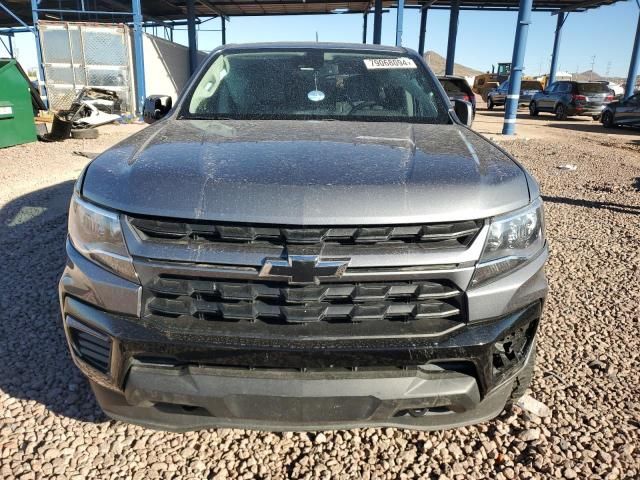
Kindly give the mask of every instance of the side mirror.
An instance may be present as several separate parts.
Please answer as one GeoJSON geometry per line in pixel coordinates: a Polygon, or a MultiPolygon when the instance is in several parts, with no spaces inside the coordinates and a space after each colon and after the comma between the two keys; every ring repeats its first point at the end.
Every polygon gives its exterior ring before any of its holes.
{"type": "Polygon", "coordinates": [[[145,123],[151,124],[165,116],[172,108],[172,97],[165,95],[150,95],[145,100],[143,110],[143,118],[145,123]]]}
{"type": "Polygon", "coordinates": [[[470,127],[473,121],[473,108],[471,103],[466,101],[456,99],[454,102],[454,111],[460,121],[467,126],[470,127]]]}

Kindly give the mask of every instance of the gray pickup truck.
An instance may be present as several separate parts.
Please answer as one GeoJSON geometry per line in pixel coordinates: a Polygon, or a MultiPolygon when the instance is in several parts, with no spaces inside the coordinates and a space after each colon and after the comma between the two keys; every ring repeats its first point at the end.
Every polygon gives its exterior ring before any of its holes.
{"type": "Polygon", "coordinates": [[[278,430],[311,430],[383,425],[421,429],[442,429],[490,419],[525,391],[532,377],[538,327],[547,290],[544,266],[547,257],[542,204],[536,181],[508,154],[467,127],[473,112],[467,101],[450,103],[433,73],[415,52],[402,48],[340,44],[280,44],[227,45],[210,53],[177,101],[158,95],[147,98],[145,114],[150,126],[101,154],[86,167],[76,184],[69,212],[68,263],[58,284],[64,328],[74,362],[88,378],[101,407],[110,417],[162,429],[185,430],[214,426],[278,430]]]}

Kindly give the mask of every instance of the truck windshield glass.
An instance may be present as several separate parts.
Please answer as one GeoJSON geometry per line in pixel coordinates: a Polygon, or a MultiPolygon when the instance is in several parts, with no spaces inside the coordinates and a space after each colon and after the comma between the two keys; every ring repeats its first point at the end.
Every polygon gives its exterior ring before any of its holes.
{"type": "Polygon", "coordinates": [[[200,78],[199,83],[188,93],[180,118],[211,119],[327,119],[369,121],[401,121],[425,123],[450,123],[447,104],[427,71],[412,58],[398,54],[362,51],[309,49],[305,50],[277,50],[243,51],[218,55],[200,78]]]}

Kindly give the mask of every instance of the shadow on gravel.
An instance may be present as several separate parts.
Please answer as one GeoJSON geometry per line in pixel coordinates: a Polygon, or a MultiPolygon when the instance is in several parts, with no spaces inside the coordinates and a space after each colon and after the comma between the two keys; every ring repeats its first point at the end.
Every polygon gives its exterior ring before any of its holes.
{"type": "MultiPolygon", "coordinates": [[[[590,208],[605,209],[619,213],[640,215],[640,205],[628,205],[590,200],[565,197],[552,196],[542,195],[542,199],[546,202],[555,203],[560,203],[570,205],[590,208]]],[[[638,185],[639,180],[637,180],[635,185],[638,185]]]]}
{"type": "Polygon", "coordinates": [[[71,360],[63,333],[57,294],[57,282],[64,266],[67,211],[74,181],[70,181],[29,193],[10,202],[0,210],[0,253],[2,260],[2,286],[0,298],[0,389],[13,398],[37,402],[56,414],[83,421],[102,422],[108,420],[96,404],[89,386],[71,360]]]}
{"type": "MultiPolygon", "coordinates": [[[[547,113],[541,113],[539,116],[533,117],[529,114],[529,110],[525,107],[518,108],[517,117],[520,120],[530,120],[534,122],[559,122],[553,127],[560,128],[566,125],[570,127],[573,125],[566,122],[575,122],[579,127],[581,123],[587,126],[592,122],[591,117],[570,117],[566,120],[560,122],[556,120],[554,114],[546,112],[547,113]]],[[[503,107],[499,107],[495,110],[479,109],[482,113],[483,116],[496,117],[504,117],[505,113],[503,107]]]]}
{"type": "Polygon", "coordinates": [[[589,133],[596,133],[607,134],[637,136],[640,134],[640,130],[635,128],[628,128],[624,127],[616,128],[605,128],[599,123],[565,123],[551,124],[548,126],[550,127],[589,133]]]}

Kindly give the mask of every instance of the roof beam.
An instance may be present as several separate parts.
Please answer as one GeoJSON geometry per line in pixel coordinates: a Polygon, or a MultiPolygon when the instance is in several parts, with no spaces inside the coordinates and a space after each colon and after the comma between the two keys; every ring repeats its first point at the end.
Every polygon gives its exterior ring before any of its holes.
{"type": "Polygon", "coordinates": [[[198,3],[209,10],[213,13],[218,16],[223,17],[226,19],[226,16],[218,9],[213,6],[209,0],[198,0],[198,3]]]}
{"type": "Polygon", "coordinates": [[[585,0],[585,1],[577,3],[573,5],[562,8],[556,11],[555,14],[560,13],[564,13],[569,12],[586,9],[592,7],[602,6],[606,4],[607,6],[614,2],[609,1],[597,0],[585,0]]]}

